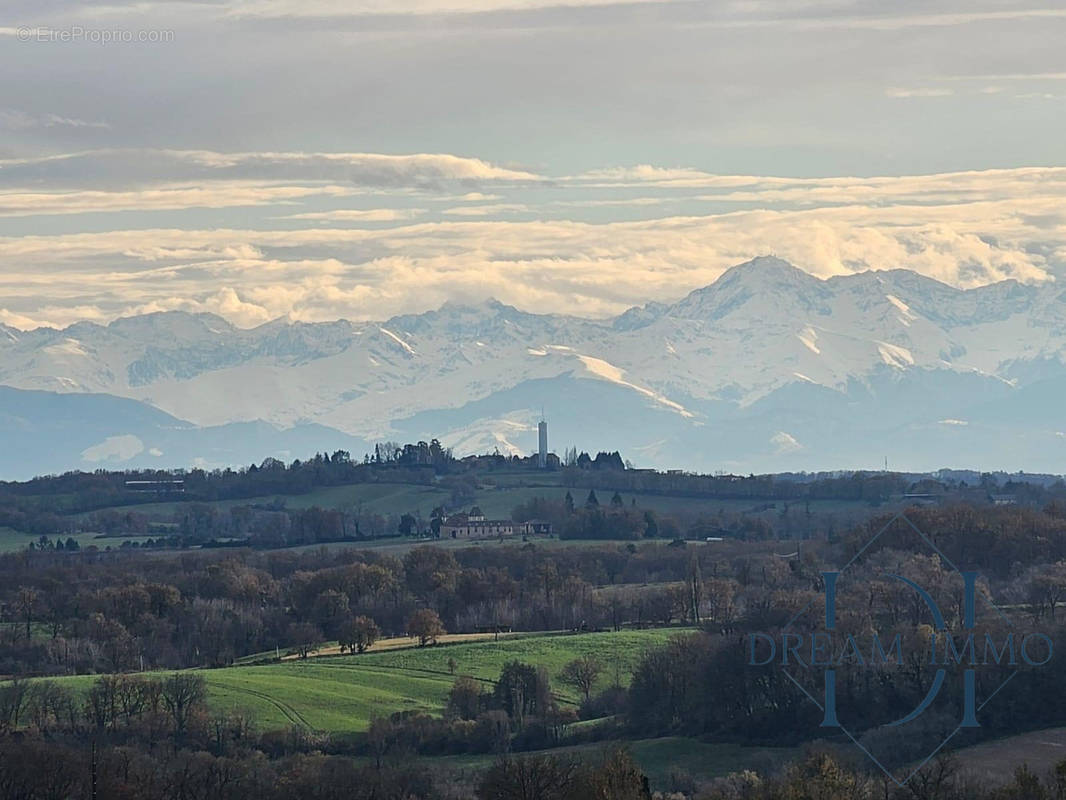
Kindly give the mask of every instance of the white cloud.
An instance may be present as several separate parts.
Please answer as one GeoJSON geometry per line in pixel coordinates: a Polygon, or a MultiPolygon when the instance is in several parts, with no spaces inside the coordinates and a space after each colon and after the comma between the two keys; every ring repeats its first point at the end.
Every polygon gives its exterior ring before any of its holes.
{"type": "Polygon", "coordinates": [[[344,222],[388,222],[408,220],[418,217],[425,213],[425,209],[412,208],[404,209],[382,208],[378,209],[343,209],[320,212],[310,212],[288,215],[281,219],[344,222]]]}
{"type": "Polygon", "coordinates": [[[40,157],[0,160],[0,183],[15,186],[44,182],[59,186],[111,184],[122,187],[211,180],[298,181],[348,182],[354,185],[393,187],[416,187],[458,182],[472,183],[501,181],[520,182],[540,181],[540,177],[528,171],[498,166],[483,160],[446,154],[426,154],[392,155],[371,153],[319,152],[224,152],[201,150],[129,149],[102,149],[40,157]]]}
{"type": "Polygon", "coordinates": [[[245,327],[284,315],[299,320],[383,319],[393,314],[421,311],[452,299],[497,298],[524,308],[604,316],[650,300],[672,300],[691,289],[713,282],[725,268],[770,251],[824,278],[869,269],[910,269],[956,286],[973,287],[1012,277],[1023,282],[1041,282],[1066,265],[1066,168],[1035,168],[896,177],[807,179],[713,175],[694,170],[648,170],[611,172],[623,183],[640,174],[657,187],[661,180],[685,182],[661,187],[661,198],[682,203],[738,204],[733,211],[608,222],[553,218],[565,203],[625,201],[603,173],[559,183],[548,195],[538,189],[528,203],[473,206],[478,219],[452,215],[442,221],[397,220],[391,227],[336,226],[333,211],[298,211],[286,221],[305,224],[275,230],[264,215],[262,229],[217,227],[110,230],[0,237],[1,322],[17,328],[66,324],[81,319],[105,321],[123,314],[172,309],[214,311],[245,327]],[[506,219],[507,209],[518,207],[533,218],[506,219]],[[706,192],[693,201],[692,186],[706,192]]]}
{"type": "Polygon", "coordinates": [[[66,117],[51,113],[43,114],[34,114],[16,109],[0,109],[0,128],[16,131],[38,128],[53,128],[57,127],[74,128],[87,128],[106,129],[110,128],[109,124],[98,121],[88,121],[75,118],[66,117]]]}
{"type": "Polygon", "coordinates": [[[530,210],[529,206],[522,204],[509,204],[500,203],[495,204],[476,206],[461,206],[449,208],[440,213],[453,216],[487,217],[496,214],[506,214],[526,212],[530,210]]]}
{"type": "Polygon", "coordinates": [[[237,291],[229,287],[224,287],[201,304],[201,310],[211,311],[245,326],[250,326],[268,321],[271,317],[269,311],[256,304],[246,302],[238,295],[237,291]]]}
{"type": "Polygon", "coordinates": [[[792,435],[783,431],[779,431],[770,438],[770,443],[774,446],[776,454],[781,454],[792,453],[803,449],[803,445],[792,435]]]}
{"type": "Polygon", "coordinates": [[[0,308],[0,324],[24,330],[42,327],[43,323],[26,315],[14,313],[5,308],[0,308]]]}
{"type": "Polygon", "coordinates": [[[679,198],[653,197],[637,197],[635,198],[603,199],[595,200],[557,201],[553,205],[577,208],[616,207],[623,207],[630,206],[634,207],[659,205],[679,198]]]}
{"type": "Polygon", "coordinates": [[[501,180],[522,181],[539,180],[538,176],[529,172],[496,166],[480,159],[444,154],[389,155],[373,153],[334,153],[276,152],[224,153],[209,151],[159,151],[180,162],[224,171],[245,169],[250,171],[291,170],[311,173],[326,170],[331,174],[346,173],[351,179],[371,183],[415,183],[425,180],[501,180]]]}
{"type": "Polygon", "coordinates": [[[666,168],[645,164],[626,167],[614,167],[591,170],[574,177],[579,180],[603,181],[622,184],[633,183],[650,183],[656,185],[673,185],[686,184],[691,181],[705,181],[710,178],[720,177],[696,169],[679,167],[666,168]]]}
{"type": "Polygon", "coordinates": [[[123,461],[129,460],[144,451],[144,444],[140,438],[131,434],[108,437],[103,441],[82,451],[81,458],[88,462],[123,461]]]}
{"type": "Polygon", "coordinates": [[[976,81],[985,82],[1008,81],[1066,81],[1066,72],[1035,72],[1031,73],[1009,73],[941,76],[940,80],[951,81],[976,81]]]}
{"type": "Polygon", "coordinates": [[[950,96],[954,94],[953,90],[946,88],[927,87],[905,88],[893,87],[885,90],[886,96],[893,98],[929,98],[950,96]]]}
{"type": "Polygon", "coordinates": [[[167,186],[133,191],[74,191],[64,192],[0,191],[0,217],[12,217],[134,210],[141,211],[157,211],[193,208],[217,208],[287,203],[313,196],[339,197],[355,193],[350,187],[330,185],[308,186],[281,185],[250,181],[217,181],[202,185],[167,186]]]}

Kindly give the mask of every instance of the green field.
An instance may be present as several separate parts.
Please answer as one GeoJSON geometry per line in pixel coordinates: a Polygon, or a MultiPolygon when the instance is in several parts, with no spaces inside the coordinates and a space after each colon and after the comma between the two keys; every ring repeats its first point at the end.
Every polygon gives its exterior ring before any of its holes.
{"type": "Polygon", "coordinates": [[[295,723],[336,734],[364,731],[373,716],[412,710],[440,713],[454,678],[447,665],[450,658],[457,663],[455,675],[470,675],[491,685],[506,662],[516,659],[546,667],[553,680],[553,689],[561,702],[572,707],[580,700],[573,690],[556,680],[564,664],[584,654],[593,654],[607,666],[598,688],[607,687],[616,677],[625,684],[644,650],[662,643],[685,629],[655,629],[640,631],[536,636],[423,648],[409,648],[356,655],[325,657],[267,665],[205,671],[214,708],[231,709],[254,715],[261,730],[287,727],[295,723]]]}
{"type": "MultiPolygon", "coordinates": [[[[279,500],[292,509],[314,506],[379,513],[420,513],[427,518],[435,506],[449,503],[450,495],[446,490],[428,486],[392,483],[365,483],[321,488],[305,494],[246,498],[212,502],[219,508],[253,504],[269,504],[279,500]]],[[[476,491],[474,501],[490,518],[509,518],[514,507],[537,497],[561,501],[569,490],[578,506],[587,498],[588,490],[553,484],[539,477],[534,485],[513,485],[520,479],[531,480],[527,472],[520,475],[494,475],[476,491]]],[[[664,513],[678,512],[716,514],[720,511],[738,513],[777,514],[784,509],[784,501],[767,503],[760,500],[707,498],[622,492],[623,503],[628,507],[634,499],[638,507],[664,513]]],[[[177,501],[114,507],[120,510],[131,510],[155,516],[169,516],[180,510],[185,503],[177,501]]],[[[864,504],[850,501],[818,500],[810,502],[811,513],[867,509],[864,504]]],[[[598,489],[596,493],[601,503],[607,503],[614,492],[610,489],[598,489]]],[[[802,503],[791,503],[790,508],[796,512],[805,510],[802,503]]]]}
{"type": "MultiPolygon", "coordinates": [[[[123,536],[111,536],[99,538],[93,532],[83,532],[72,535],[82,548],[94,546],[102,550],[107,548],[118,549],[126,540],[139,542],[151,537],[145,535],[123,536]]],[[[0,553],[9,552],[15,552],[26,549],[30,543],[36,543],[39,537],[19,532],[9,528],[0,528],[0,553]]],[[[69,535],[62,535],[60,538],[65,542],[69,535]]],[[[50,535],[49,540],[54,540],[56,537],[50,535]]]]}
{"type": "MultiPolygon", "coordinates": [[[[214,501],[209,505],[222,509],[246,505],[269,505],[280,503],[290,509],[318,507],[385,515],[414,514],[427,521],[435,507],[450,504],[451,493],[440,487],[402,483],[362,483],[350,485],[318,488],[306,494],[256,497],[214,501]]],[[[510,519],[514,507],[539,497],[562,502],[568,490],[578,506],[584,503],[589,490],[564,486],[562,473],[531,474],[527,471],[492,473],[480,476],[481,484],[469,505],[478,505],[488,517],[510,519]]],[[[701,515],[710,519],[720,513],[749,515],[773,521],[785,513],[786,502],[751,499],[725,499],[622,492],[623,503],[662,514],[701,515]]],[[[833,513],[844,521],[869,516],[870,506],[858,501],[815,500],[809,503],[793,502],[786,506],[793,525],[803,527],[808,507],[811,514],[833,513]]],[[[171,500],[114,507],[100,510],[129,511],[149,516],[156,524],[172,524],[189,502],[171,500]]],[[[36,538],[7,528],[0,528],[0,553],[23,549],[36,538]]],[[[124,537],[95,538],[95,532],[88,531],[75,535],[82,546],[94,545],[101,549],[121,547],[124,537]]],[[[420,542],[385,539],[380,541],[380,547],[403,551],[420,542]]],[[[610,489],[597,489],[596,493],[601,503],[607,504],[614,492],[610,489]]],[[[332,546],[367,548],[378,544],[360,543],[337,543],[332,546]]],[[[93,512],[72,515],[79,525],[83,525],[93,512]]],[[[464,540],[455,546],[469,546],[469,540],[464,540]]],[[[125,537],[136,540],[146,537],[125,537]]]]}
{"type": "MultiPolygon", "coordinates": [[[[222,509],[238,506],[258,504],[270,504],[280,500],[286,507],[295,509],[315,506],[353,510],[360,509],[372,513],[390,513],[402,511],[420,511],[427,517],[434,507],[449,499],[449,493],[441,489],[421,485],[394,483],[362,483],[350,485],[320,488],[306,494],[288,495],[275,495],[214,501],[209,504],[222,509]]],[[[129,510],[151,515],[172,515],[186,505],[186,501],[165,501],[139,504],[131,506],[117,506],[107,510],[129,510]]],[[[95,512],[87,512],[76,516],[83,518],[95,512]]]]}
{"type": "Polygon", "coordinates": [[[215,670],[204,674],[208,681],[210,702],[214,709],[239,711],[252,717],[261,731],[280,729],[296,725],[333,733],[352,733],[366,730],[372,718],[402,711],[439,711],[443,707],[451,681],[440,677],[330,663],[336,660],[331,658],[299,663],[215,670]]]}
{"type": "Polygon", "coordinates": [[[25,549],[30,542],[35,541],[35,537],[24,534],[7,527],[0,527],[0,553],[9,552],[13,552],[25,549]]]}
{"type": "MultiPolygon", "coordinates": [[[[584,654],[593,654],[607,666],[597,688],[606,688],[615,678],[626,684],[643,651],[687,630],[678,628],[598,633],[538,635],[492,641],[387,650],[356,655],[332,656],[255,666],[241,666],[201,671],[208,684],[209,704],[215,711],[237,711],[251,716],[260,730],[286,729],[295,724],[322,731],[341,734],[365,731],[373,717],[414,710],[440,713],[455,677],[449,672],[448,659],[456,661],[455,675],[469,675],[481,680],[490,688],[505,663],[516,659],[548,668],[558,701],[573,708],[580,698],[557,679],[564,664],[584,654]]],[[[66,684],[86,689],[95,679],[94,675],[56,679],[66,684]]]]}
{"type": "MultiPolygon", "coordinates": [[[[455,675],[470,675],[483,681],[488,690],[506,662],[516,659],[548,668],[558,701],[573,708],[580,698],[557,679],[567,661],[588,653],[597,656],[607,667],[596,688],[605,688],[617,678],[626,684],[643,652],[688,629],[673,628],[600,633],[527,635],[504,640],[397,649],[354,655],[321,657],[256,666],[203,670],[213,711],[235,711],[251,716],[260,731],[285,730],[294,725],[341,735],[365,731],[373,718],[407,710],[441,714],[454,678],[447,665],[450,658],[457,663],[455,675]]],[[[679,774],[702,780],[746,769],[765,771],[795,755],[792,750],[748,747],[676,737],[635,740],[626,744],[649,777],[653,788],[668,789],[679,774]]],[[[491,754],[427,758],[427,763],[471,778],[495,760],[491,754]]],[[[550,752],[579,759],[595,758],[604,745],[599,743],[558,748],[550,752]]],[[[79,676],[54,680],[85,691],[97,677],[79,676]]]]}

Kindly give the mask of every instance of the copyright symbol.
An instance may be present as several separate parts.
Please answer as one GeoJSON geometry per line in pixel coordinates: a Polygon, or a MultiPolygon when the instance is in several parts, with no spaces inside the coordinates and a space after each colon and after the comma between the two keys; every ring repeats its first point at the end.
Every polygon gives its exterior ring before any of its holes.
{"type": "Polygon", "coordinates": [[[31,28],[23,26],[17,28],[16,36],[18,41],[23,42],[30,41],[33,32],[31,28]]]}

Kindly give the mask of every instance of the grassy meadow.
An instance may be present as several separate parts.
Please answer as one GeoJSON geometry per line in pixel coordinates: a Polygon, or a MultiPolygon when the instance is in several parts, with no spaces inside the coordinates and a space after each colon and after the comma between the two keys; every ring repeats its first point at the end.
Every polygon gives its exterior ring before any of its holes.
{"type": "MultiPolygon", "coordinates": [[[[82,548],[94,546],[101,550],[109,548],[114,549],[120,548],[125,541],[140,542],[152,537],[145,535],[117,536],[107,536],[101,537],[92,532],[79,532],[71,536],[64,534],[60,538],[65,542],[68,537],[76,540],[82,548]]],[[[0,527],[0,554],[24,550],[32,543],[36,543],[39,537],[21,532],[8,527],[0,527]]],[[[53,535],[48,539],[56,539],[53,535]]]]}
{"type": "Polygon", "coordinates": [[[294,723],[337,734],[365,731],[372,717],[403,711],[441,712],[455,676],[470,675],[491,686],[506,662],[516,659],[548,668],[555,694],[563,704],[575,706],[581,698],[557,679],[564,665],[580,655],[593,654],[607,666],[597,688],[606,688],[615,678],[626,684],[642,653],[648,648],[662,643],[685,629],[652,629],[648,630],[577,634],[535,635],[425,647],[389,648],[357,655],[327,656],[272,664],[204,671],[214,708],[238,710],[253,716],[261,730],[286,727],[294,723]],[[449,659],[456,663],[454,675],[449,668],[449,659]]]}
{"type": "MultiPolygon", "coordinates": [[[[596,687],[601,690],[617,679],[626,685],[642,653],[687,629],[671,628],[599,633],[515,634],[497,641],[459,641],[425,648],[401,647],[389,639],[382,649],[356,655],[330,655],[251,666],[241,666],[201,671],[207,682],[211,710],[240,712],[251,717],[260,731],[283,730],[298,726],[342,736],[365,731],[373,718],[405,710],[441,714],[455,675],[469,675],[482,681],[488,690],[506,662],[516,659],[548,668],[556,697],[563,706],[575,707],[581,698],[557,679],[565,663],[584,654],[593,654],[607,666],[596,687]],[[450,671],[449,660],[455,660],[455,674],[450,671]]],[[[649,777],[652,788],[667,789],[687,777],[701,780],[745,769],[767,770],[795,755],[792,750],[709,743],[682,737],[667,737],[624,742],[649,777]]],[[[486,754],[427,758],[426,762],[457,775],[471,777],[491,765],[496,756],[486,754]]],[[[597,758],[605,743],[559,747],[550,752],[580,760],[597,758]]],[[[56,680],[87,690],[96,676],[79,676],[56,680]]]]}
{"type": "MultiPolygon", "coordinates": [[[[390,647],[355,655],[313,657],[251,666],[238,666],[200,671],[207,682],[210,707],[216,711],[236,711],[250,716],[261,731],[285,729],[295,725],[337,734],[365,732],[372,718],[402,711],[442,712],[455,676],[468,675],[483,681],[489,689],[506,662],[516,659],[548,668],[554,691],[561,704],[575,707],[581,698],[557,679],[565,663],[585,654],[595,655],[606,667],[597,687],[602,690],[616,680],[626,685],[642,653],[687,629],[670,628],[615,632],[513,636],[495,641],[466,641],[427,647],[390,647]],[[449,661],[455,661],[455,673],[450,672],[449,661]]],[[[55,680],[81,688],[88,688],[96,676],[77,676],[55,680]]]]}

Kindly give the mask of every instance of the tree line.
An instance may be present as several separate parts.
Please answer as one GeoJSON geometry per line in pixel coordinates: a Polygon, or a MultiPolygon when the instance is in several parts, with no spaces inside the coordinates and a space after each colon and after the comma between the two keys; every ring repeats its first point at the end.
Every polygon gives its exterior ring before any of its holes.
{"type": "Polygon", "coordinates": [[[693,619],[691,604],[681,586],[695,557],[709,574],[733,572],[719,552],[634,544],[574,546],[564,551],[518,543],[509,547],[447,549],[420,545],[401,557],[357,549],[293,551],[212,550],[184,551],[163,557],[135,552],[97,552],[35,551],[0,555],[0,674],[78,674],[225,665],[247,655],[312,648],[348,636],[361,617],[370,620],[382,636],[406,636],[414,613],[424,609],[434,612],[448,631],[467,632],[498,627],[524,630],[617,629],[627,625],[669,624],[693,619]]]}

